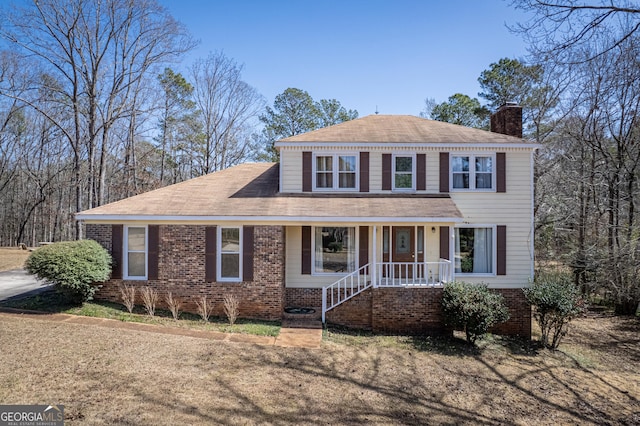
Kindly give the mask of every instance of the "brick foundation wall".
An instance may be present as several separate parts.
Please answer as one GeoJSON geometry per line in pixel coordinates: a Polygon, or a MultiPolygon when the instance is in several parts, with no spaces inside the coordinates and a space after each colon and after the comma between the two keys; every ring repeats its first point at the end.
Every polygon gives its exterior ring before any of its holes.
{"type": "Polygon", "coordinates": [[[493,333],[503,335],[518,336],[530,338],[531,336],[532,312],[531,307],[526,301],[522,289],[494,289],[493,291],[497,292],[503,295],[510,314],[510,318],[507,322],[498,325],[490,330],[493,333]]]}
{"type": "Polygon", "coordinates": [[[368,330],[372,330],[372,305],[373,301],[372,292],[373,289],[370,288],[334,308],[327,313],[326,320],[328,323],[346,326],[348,327],[368,330]]]}
{"type": "MultiPolygon", "coordinates": [[[[160,225],[159,270],[158,280],[108,280],[96,293],[95,298],[121,303],[119,286],[124,284],[140,288],[147,286],[154,288],[160,295],[159,307],[165,307],[164,298],[168,292],[181,299],[184,311],[197,313],[196,301],[204,295],[213,303],[213,315],[224,316],[222,300],[225,294],[235,294],[240,301],[239,316],[245,318],[253,318],[274,320],[281,319],[285,300],[284,283],[285,241],[284,228],[279,226],[255,226],[254,231],[254,280],[250,282],[232,283],[206,283],[204,279],[205,269],[205,225],[160,225]]],[[[86,229],[87,238],[96,240],[108,250],[111,250],[111,225],[87,224],[86,229]]],[[[142,304],[138,297],[137,304],[142,304]]]]}
{"type": "Polygon", "coordinates": [[[285,293],[286,297],[285,306],[290,307],[322,307],[322,288],[286,288],[285,293]]]}
{"type": "Polygon", "coordinates": [[[372,308],[372,327],[374,331],[385,333],[423,334],[431,335],[436,334],[441,334],[445,333],[441,303],[443,288],[377,288],[373,290],[374,295],[372,308]]]}
{"type": "MultiPolygon", "coordinates": [[[[367,329],[382,333],[389,333],[430,335],[448,333],[445,327],[441,304],[443,289],[436,287],[417,287],[415,288],[380,288],[370,289],[328,312],[327,317],[327,323],[342,325],[354,328],[367,329]]],[[[527,304],[521,289],[494,289],[498,293],[502,294],[510,313],[510,319],[505,323],[499,325],[490,330],[492,333],[504,335],[519,336],[527,338],[531,338],[531,307],[527,304]]]]}

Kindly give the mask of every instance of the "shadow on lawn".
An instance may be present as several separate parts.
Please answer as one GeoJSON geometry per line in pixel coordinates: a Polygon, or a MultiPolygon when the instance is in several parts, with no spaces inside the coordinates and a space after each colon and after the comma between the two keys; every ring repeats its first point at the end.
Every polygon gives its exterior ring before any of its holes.
{"type": "Polygon", "coordinates": [[[374,343],[379,345],[403,348],[449,356],[464,357],[481,355],[486,349],[500,347],[512,354],[524,356],[537,356],[540,348],[540,343],[517,337],[512,337],[489,334],[483,339],[479,339],[476,345],[471,344],[466,341],[462,333],[456,332],[445,334],[429,336],[421,335],[412,335],[408,336],[387,334],[379,334],[368,331],[358,330],[341,326],[329,325],[326,330],[330,340],[354,346],[361,346],[374,343]]]}

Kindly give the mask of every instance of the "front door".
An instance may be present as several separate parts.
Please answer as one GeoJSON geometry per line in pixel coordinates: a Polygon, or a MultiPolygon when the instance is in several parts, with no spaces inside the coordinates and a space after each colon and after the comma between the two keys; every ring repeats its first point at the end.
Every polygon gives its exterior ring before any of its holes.
{"type": "Polygon", "coordinates": [[[415,260],[415,227],[400,227],[394,226],[392,229],[392,262],[398,262],[399,264],[394,267],[394,275],[398,277],[407,278],[413,278],[413,263],[415,260]]]}

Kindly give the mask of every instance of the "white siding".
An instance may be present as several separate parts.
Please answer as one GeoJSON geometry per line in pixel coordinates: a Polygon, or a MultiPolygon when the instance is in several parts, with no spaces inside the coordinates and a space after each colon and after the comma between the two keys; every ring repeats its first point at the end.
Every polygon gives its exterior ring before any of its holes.
{"type": "Polygon", "coordinates": [[[527,286],[531,276],[533,257],[531,250],[532,210],[531,153],[524,151],[506,152],[506,193],[483,192],[452,192],[451,197],[454,201],[463,215],[465,223],[473,224],[506,225],[507,243],[506,275],[491,277],[460,277],[459,279],[471,282],[484,282],[493,287],[507,288],[527,286]]]}
{"type": "Polygon", "coordinates": [[[282,192],[302,192],[302,151],[286,150],[280,150],[281,172],[282,174],[280,178],[282,185],[282,192]]]}

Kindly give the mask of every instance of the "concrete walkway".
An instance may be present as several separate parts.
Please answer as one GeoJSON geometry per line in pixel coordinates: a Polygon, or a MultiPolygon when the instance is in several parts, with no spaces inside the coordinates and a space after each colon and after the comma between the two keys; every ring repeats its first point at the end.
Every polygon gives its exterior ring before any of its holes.
{"type": "Polygon", "coordinates": [[[316,349],[321,347],[322,335],[322,329],[312,328],[294,328],[282,327],[277,337],[251,335],[235,333],[226,333],[214,331],[198,330],[160,325],[129,322],[111,319],[99,318],[57,313],[49,313],[6,308],[0,308],[0,318],[24,318],[41,321],[60,322],[141,331],[173,335],[179,335],[212,340],[255,344],[259,345],[316,349]]]}

